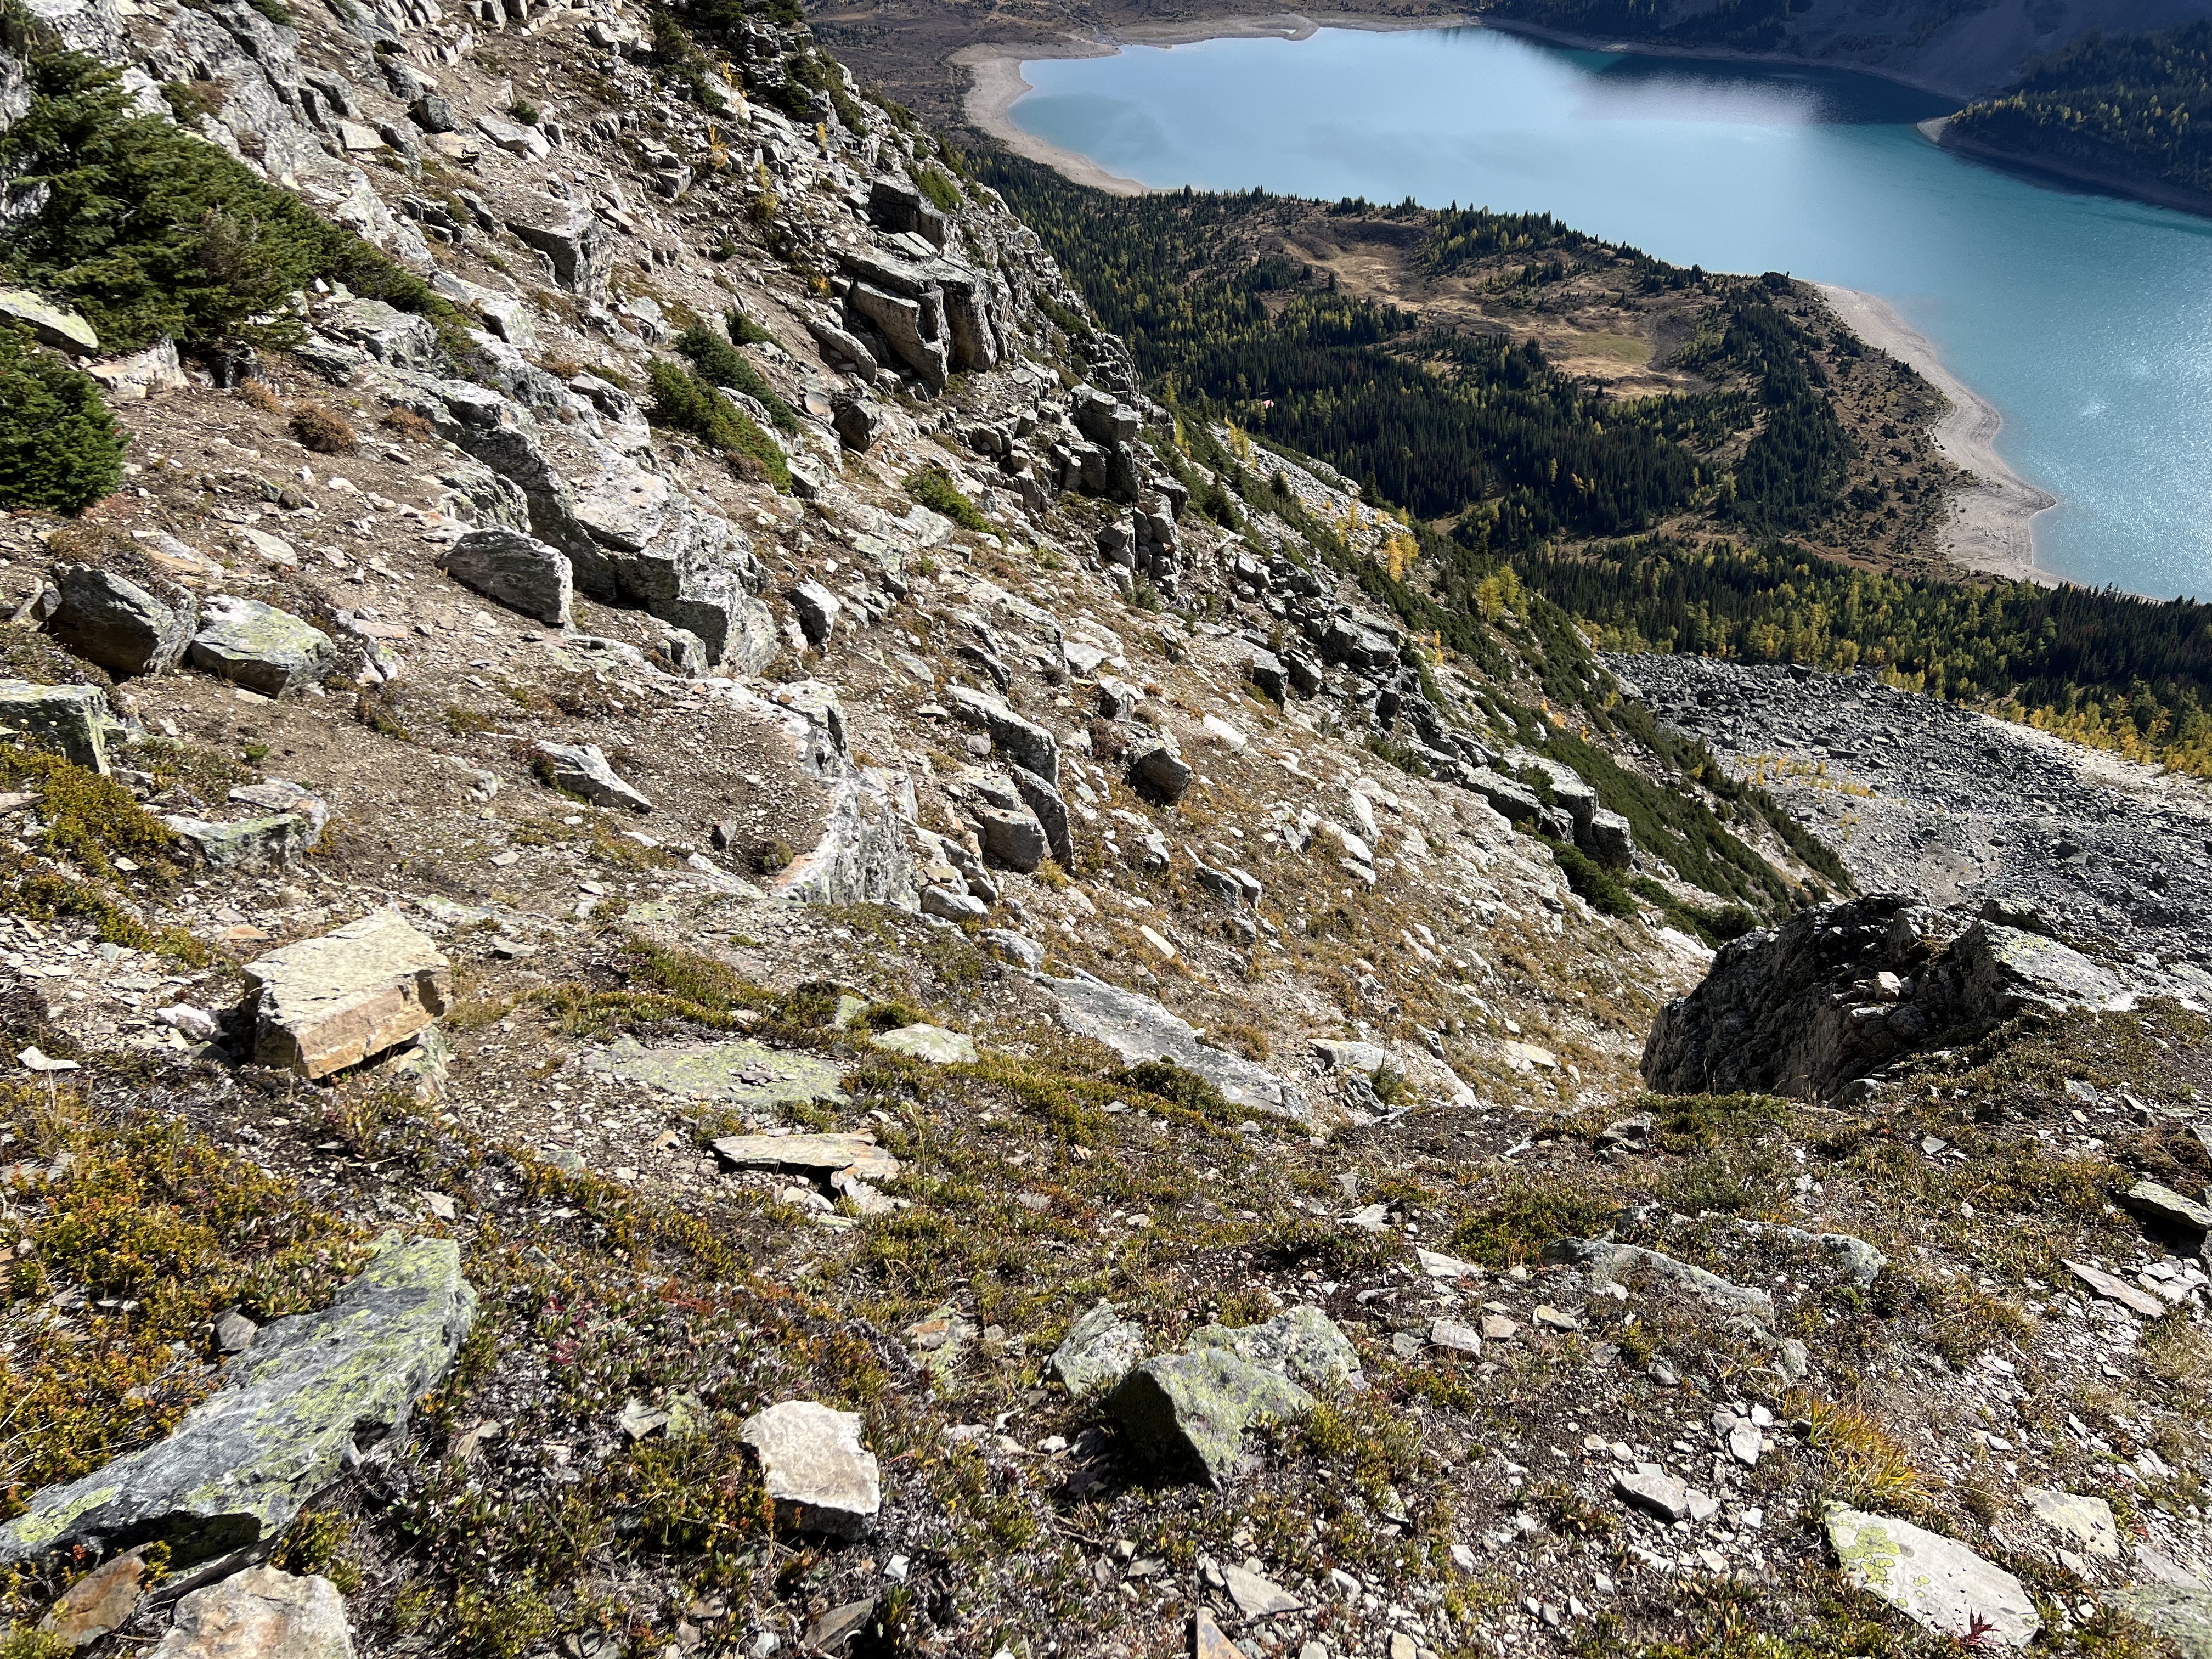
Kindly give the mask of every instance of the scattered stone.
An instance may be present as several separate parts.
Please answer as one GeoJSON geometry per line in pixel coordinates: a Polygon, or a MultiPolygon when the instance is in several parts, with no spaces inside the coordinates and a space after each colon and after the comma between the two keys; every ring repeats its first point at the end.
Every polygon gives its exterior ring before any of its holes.
{"type": "Polygon", "coordinates": [[[1183,760],[1175,741],[1164,733],[1155,733],[1132,742],[1127,757],[1128,775],[1133,784],[1150,799],[1162,805],[1171,805],[1180,799],[1194,777],[1193,769],[1183,760]]]}
{"type": "Polygon", "coordinates": [[[551,786],[598,805],[625,808],[642,814],[653,811],[653,803],[614,773],[604,753],[594,744],[568,745],[540,741],[535,746],[541,776],[551,786]]]}
{"type": "Polygon", "coordinates": [[[148,1573],[141,1553],[135,1550],[116,1556],[72,1583],[42,1618],[37,1628],[74,1647],[83,1647],[121,1626],[136,1611],[148,1573]]]}
{"type": "Polygon", "coordinates": [[[1044,946],[1022,934],[1003,929],[986,928],[977,934],[978,942],[1005,959],[1033,974],[1041,971],[1045,957],[1044,946]]]}
{"type": "Polygon", "coordinates": [[[2121,1559],[2122,1553],[2115,1516],[2107,1501],[2099,1497],[2071,1493],[2055,1489],[2028,1490],[2022,1494],[2038,1516],[2049,1525],[2071,1538],[2091,1556],[2107,1560],[2121,1559]]]}
{"type": "Polygon", "coordinates": [[[1482,1337],[1476,1330],[1459,1322],[1439,1317],[1432,1320],[1429,1330],[1429,1342],[1439,1347],[1479,1358],[1482,1352],[1482,1337]]]}
{"type": "Polygon", "coordinates": [[[320,1576],[296,1577],[270,1566],[257,1566],[188,1594],[178,1602],[174,1625],[153,1650],[152,1659],[353,1659],[354,1644],[342,1597],[331,1581],[320,1576]]]}
{"type": "Polygon", "coordinates": [[[46,625],[54,636],[72,652],[118,676],[160,674],[176,667],[191,642],[198,620],[197,607],[188,594],[165,600],[136,582],[113,571],[88,564],[62,564],[52,574],[59,601],[46,625]]]}
{"type": "Polygon", "coordinates": [[[625,1036],[605,1049],[584,1054],[583,1067],[593,1074],[643,1085],[689,1099],[726,1103],[751,1114],[778,1114],[793,1106],[844,1103],[842,1069],[833,1061],[807,1050],[780,1050],[744,1038],[698,1047],[648,1048],[625,1036]]]}
{"type": "Polygon", "coordinates": [[[811,1401],[788,1400],[745,1419],[738,1437],[757,1454],[780,1527],[845,1538],[860,1537],[881,1507],[878,1462],[860,1445],[861,1417],[811,1401]]]}
{"type": "Polygon", "coordinates": [[[917,1024],[879,1034],[872,1039],[872,1046],[939,1065],[975,1063],[981,1056],[975,1042],[969,1036],[927,1024],[917,1024]]]}
{"type": "Polygon", "coordinates": [[[1745,1316],[1770,1327],[1777,1317],[1771,1295],[1761,1289],[1737,1285],[1715,1274],[1655,1250],[1602,1240],[1563,1238],[1547,1247],[1542,1258],[1548,1263],[1577,1264],[1587,1271],[1594,1289],[1624,1282],[1641,1269],[1670,1279],[1728,1312],[1745,1316]]]}
{"type": "Polygon", "coordinates": [[[813,1652],[833,1652],[838,1646],[860,1632],[874,1614],[878,1599],[872,1596],[831,1608],[806,1630],[802,1645],[813,1652]]]}
{"type": "Polygon", "coordinates": [[[260,1328],[252,1320],[234,1308],[215,1322],[215,1334],[218,1347],[225,1355],[242,1352],[252,1346],[260,1328]]]}
{"type": "Polygon", "coordinates": [[[1686,1484],[1654,1462],[1639,1462],[1632,1469],[1615,1468],[1613,1478],[1615,1492],[1626,1501],[1642,1507],[1671,1522],[1689,1518],[1691,1512],[1690,1492],[1686,1484]]]}
{"type": "Polygon", "coordinates": [[[921,894],[920,905],[923,915],[956,923],[981,921],[988,918],[989,908],[981,898],[939,886],[933,885],[925,888],[921,894]]]}
{"type": "Polygon", "coordinates": [[[453,544],[441,562],[447,574],[462,585],[510,609],[552,627],[565,629],[573,625],[573,573],[569,558],[560,550],[519,530],[503,526],[489,526],[470,531],[453,544]]]}
{"type": "Polygon", "coordinates": [[[1240,1613],[1249,1620],[1267,1618],[1302,1609],[1304,1601],[1252,1569],[1224,1565],[1220,1570],[1225,1589],[1240,1613]]]}
{"type": "Polygon", "coordinates": [[[314,939],[296,942],[245,966],[247,994],[240,1007],[253,1032],[253,1055],[257,1063],[292,1070],[314,1080],[355,1064],[412,1038],[444,1014],[451,997],[450,965],[429,939],[392,910],[386,908],[314,939]]]}
{"type": "Polygon", "coordinates": [[[1120,1317],[1110,1302],[1102,1301],[1077,1318],[1048,1362],[1050,1372],[1072,1397],[1079,1398],[1118,1383],[1143,1357],[1146,1340],[1141,1326],[1120,1317]]]}
{"type": "Polygon", "coordinates": [[[1534,1324],[1564,1332],[1574,1332],[1583,1329],[1582,1321],[1577,1314],[1539,1303],[1534,1309],[1532,1317],[1534,1324]]]}
{"type": "Polygon", "coordinates": [[[2157,1318],[2166,1311],[2165,1304],[2154,1296],[2088,1264],[2067,1260],[2064,1263],[2068,1269],[2098,1295],[2119,1304],[2145,1318],[2157,1318]]]}
{"type": "Polygon", "coordinates": [[[965,1317],[953,1303],[942,1303],[922,1318],[906,1327],[901,1334],[915,1353],[918,1364],[932,1377],[933,1386],[941,1387],[950,1382],[970,1347],[978,1330],[975,1323],[965,1317]]]}
{"type": "Polygon", "coordinates": [[[230,1361],[224,1386],[190,1412],[166,1439],[113,1461],[79,1480],[33,1494],[25,1512],[0,1527],[0,1568],[77,1546],[162,1540],[180,1567],[271,1537],[356,1460],[361,1449],[404,1431],[413,1403],[445,1376],[473,1322],[477,1297],[460,1274],[459,1246],[451,1240],[386,1237],[368,1265],[322,1311],[277,1319],[261,1330],[250,1350],[230,1361]]]}
{"type": "Polygon", "coordinates": [[[1482,1270],[1474,1265],[1445,1254],[1415,1247],[1416,1264],[1425,1276],[1437,1279],[1455,1280],[1482,1276],[1482,1270]]]}
{"type": "Polygon", "coordinates": [[[272,699],[321,679],[335,661],[337,648],[332,637],[300,618],[256,600],[220,594],[210,599],[187,651],[191,665],[272,699]]]}
{"type": "Polygon", "coordinates": [[[1044,828],[1034,814],[1026,809],[1014,810],[986,805],[975,811],[978,832],[987,856],[1001,866],[1026,874],[1040,867],[1049,848],[1044,828]]]}
{"type": "Polygon", "coordinates": [[[2042,1628],[2039,1614],[2019,1580],[1958,1542],[1897,1519],[1835,1504],[1827,1509],[1824,1519],[1844,1579],[1889,1602],[1925,1628],[1951,1638],[2025,1647],[2042,1628]]]}
{"type": "Polygon", "coordinates": [[[1229,1640],[1209,1610],[1201,1605],[1193,1614],[1190,1659],[1248,1659],[1243,1651],[1229,1640]]]}
{"type": "Polygon", "coordinates": [[[1617,1148],[1633,1152],[1650,1151],[1656,1122],[1653,1114],[1644,1113],[1611,1123],[1597,1138],[1596,1147],[1601,1152],[1617,1148]]]}
{"type": "Polygon", "coordinates": [[[806,642],[818,648],[829,640],[842,611],[842,605],[836,596],[816,580],[809,579],[793,586],[788,595],[806,642]]]}

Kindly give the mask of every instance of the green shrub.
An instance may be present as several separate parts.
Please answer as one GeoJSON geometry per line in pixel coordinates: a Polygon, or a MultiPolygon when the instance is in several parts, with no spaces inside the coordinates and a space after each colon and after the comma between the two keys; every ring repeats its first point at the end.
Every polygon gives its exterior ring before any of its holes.
{"type": "Polygon", "coordinates": [[[987,532],[991,527],[979,509],[960,492],[945,472],[934,465],[919,469],[906,478],[903,488],[917,501],[971,532],[987,532]]]}
{"type": "Polygon", "coordinates": [[[301,338],[303,325],[284,301],[316,276],[341,280],[357,291],[433,317],[452,312],[422,281],[211,144],[164,119],[136,113],[118,84],[120,72],[81,53],[49,51],[31,58],[32,106],[0,143],[0,164],[25,185],[44,184],[50,193],[38,216],[0,243],[0,280],[30,288],[82,313],[110,352],[136,351],[167,335],[188,349],[235,341],[283,347],[301,338]]]}
{"type": "Polygon", "coordinates": [[[925,164],[913,169],[915,182],[923,193],[940,211],[949,214],[957,212],[963,204],[957,186],[940,171],[925,164]]]}
{"type": "Polygon", "coordinates": [[[1573,846],[1544,838],[1573,891],[1601,914],[1617,918],[1636,915],[1636,899],[1604,868],[1573,846]]]}
{"type": "Polygon", "coordinates": [[[733,307],[726,316],[726,325],[730,339],[738,346],[771,342],[774,337],[764,328],[744,315],[742,310],[733,307]]]}
{"type": "Polygon", "coordinates": [[[120,487],[125,444],[94,380],[56,356],[36,347],[27,329],[0,329],[0,508],[38,508],[72,515],[120,487]]]}
{"type": "Polygon", "coordinates": [[[750,457],[765,469],[779,490],[788,494],[792,483],[786,459],[774,440],[696,374],[664,361],[652,362],[648,374],[654,400],[648,415],[653,423],[690,434],[715,451],[750,457]]]}
{"type": "Polygon", "coordinates": [[[795,434],[799,428],[796,415],[752,363],[728,341],[703,324],[695,324],[676,339],[677,349],[691,360],[699,375],[712,385],[733,388],[760,401],[778,430],[795,434]]]}

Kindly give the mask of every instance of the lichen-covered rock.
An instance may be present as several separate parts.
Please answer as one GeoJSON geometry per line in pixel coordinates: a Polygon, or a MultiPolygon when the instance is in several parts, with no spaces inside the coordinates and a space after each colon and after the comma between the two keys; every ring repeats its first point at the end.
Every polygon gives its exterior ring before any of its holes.
{"type": "Polygon", "coordinates": [[[200,629],[190,643],[188,656],[192,666],[267,696],[276,697],[320,679],[334,662],[337,650],[333,638],[298,617],[258,601],[224,595],[210,599],[200,629]]]}
{"type": "Polygon", "coordinates": [[[1314,1397],[1277,1371],[1241,1358],[1229,1347],[1207,1347],[1154,1358],[1134,1367],[1107,1402],[1135,1452],[1164,1471],[1221,1488],[1235,1471],[1246,1431],[1256,1423],[1288,1421],[1314,1409],[1314,1397]]]}
{"type": "Polygon", "coordinates": [[[189,595],[179,592],[165,599],[125,576],[97,566],[79,563],[60,565],[53,574],[59,601],[46,625],[56,639],[75,653],[118,676],[154,675],[171,670],[180,661],[191,641],[198,618],[196,606],[189,595]]]}
{"type": "Polygon", "coordinates": [[[319,1576],[295,1576],[272,1567],[259,1565],[190,1593],[178,1603],[174,1625],[154,1650],[152,1659],[353,1659],[354,1645],[343,1599],[332,1581],[319,1576]]]}
{"type": "Polygon", "coordinates": [[[106,745],[118,726],[101,688],[91,685],[46,685],[21,681],[0,680],[0,731],[50,743],[73,764],[105,775],[110,770],[106,745]]]}
{"type": "Polygon", "coordinates": [[[1118,988],[1080,970],[1066,978],[1046,977],[1041,981],[1054,994],[1057,1018],[1066,1028],[1103,1042],[1133,1063],[1164,1059],[1207,1079],[1233,1103],[1306,1121],[1313,1109],[1300,1091],[1260,1065],[1201,1042],[1194,1028],[1152,997],[1118,988]]]}
{"type": "Polygon", "coordinates": [[[270,1538],[339,1475],[361,1449],[404,1431],[413,1403],[445,1376],[473,1321],[477,1294],[461,1276],[458,1246],[449,1239],[403,1241],[390,1234],[369,1263],[322,1311],[280,1319],[262,1328],[249,1350],[231,1361],[223,1387],[192,1410],[165,1440],[114,1461],[82,1479],[33,1494],[26,1511],[0,1528],[0,1568],[82,1544],[104,1551],[161,1540],[179,1566],[270,1538]]]}
{"type": "Polygon", "coordinates": [[[1120,1382],[1143,1357],[1146,1343],[1143,1328],[1119,1316],[1111,1302],[1101,1301],[1075,1320],[1048,1361],[1050,1373],[1072,1396],[1079,1398],[1120,1382]]]}
{"type": "Polygon", "coordinates": [[[1929,1631],[1956,1639],[2023,1648],[2031,1643],[2041,1628],[2040,1614],[2018,1579],[1959,1542],[1899,1520],[1834,1504],[1826,1511],[1825,1522],[1844,1579],[1886,1600],[1929,1631]]]}
{"type": "Polygon", "coordinates": [[[1358,1353],[1342,1331],[1317,1308],[1303,1304],[1249,1328],[1207,1325],[1191,1334],[1188,1348],[1223,1348],[1251,1363],[1286,1376],[1310,1390],[1325,1390],[1343,1385],[1360,1373],[1358,1353]]]}
{"type": "Polygon", "coordinates": [[[253,1028],[255,1061],[319,1079],[409,1041],[443,1014],[451,997],[450,964],[431,941],[392,910],[380,910],[325,935],[289,945],[244,967],[248,992],[242,1006],[253,1028]]]}
{"type": "Polygon", "coordinates": [[[586,1054],[583,1066],[593,1074],[643,1085],[690,1099],[725,1103],[752,1113],[779,1112],[792,1106],[843,1103],[842,1069],[834,1061],[807,1050],[772,1048],[745,1038],[699,1047],[648,1048],[625,1036],[605,1049],[586,1054]]]}

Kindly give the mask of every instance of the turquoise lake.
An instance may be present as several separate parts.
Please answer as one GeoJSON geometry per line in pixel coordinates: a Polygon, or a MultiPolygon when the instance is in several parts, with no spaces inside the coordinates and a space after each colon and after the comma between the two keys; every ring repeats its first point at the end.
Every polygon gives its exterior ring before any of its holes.
{"type": "Polygon", "coordinates": [[[1748,272],[1772,270],[1880,294],[1935,344],[1950,369],[2002,412],[1998,449],[2017,472],[2062,500],[2035,522],[2038,564],[2070,580],[2155,595],[2212,599],[2212,220],[2051,185],[1938,150],[1914,126],[1952,105],[1869,76],[1551,48],[1485,28],[1395,33],[1324,30],[1304,40],[1224,40],[1024,64],[1033,91],[1013,106],[1012,119],[1034,136],[1151,186],[1263,187],[1284,194],[1550,211],[1578,228],[1686,265],[1748,272]]]}

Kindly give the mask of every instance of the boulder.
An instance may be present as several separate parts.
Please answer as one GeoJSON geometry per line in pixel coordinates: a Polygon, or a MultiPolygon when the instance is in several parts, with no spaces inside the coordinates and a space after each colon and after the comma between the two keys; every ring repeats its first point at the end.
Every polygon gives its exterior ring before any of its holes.
{"type": "Polygon", "coordinates": [[[787,1400],[747,1419],[738,1437],[757,1454],[779,1527],[844,1538],[859,1538],[880,1509],[881,1495],[878,1460],[860,1445],[860,1415],[838,1412],[814,1401],[787,1400]]]}
{"type": "Polygon", "coordinates": [[[392,910],[384,909],[315,939],[294,943],[246,965],[247,994],[241,1007],[253,1030],[253,1059],[259,1064],[293,1070],[313,1080],[360,1062],[414,1037],[444,1013],[451,998],[450,964],[429,940],[392,910]]]}
{"type": "Polygon", "coordinates": [[[1313,1109],[1299,1091],[1259,1065],[1200,1041],[1196,1030],[1152,997],[1121,988],[1080,971],[1067,978],[1043,977],[1041,981],[1054,995],[1056,1017],[1065,1028],[1103,1042],[1131,1063],[1164,1059],[1207,1079],[1232,1104],[1307,1121],[1313,1109]]]}
{"type": "Polygon", "coordinates": [[[331,309],[323,319],[329,333],[357,346],[376,362],[401,368],[432,370],[440,366],[444,355],[435,327],[426,316],[400,310],[381,301],[356,296],[331,309]]]}
{"type": "Polygon", "coordinates": [[[612,233],[607,223],[580,200],[558,200],[519,192],[507,199],[503,217],[509,231],[549,259],[556,282],[574,294],[596,296],[604,291],[613,264],[612,233]]]}
{"type": "Polygon", "coordinates": [[[1111,1302],[1101,1301],[1077,1318],[1048,1361],[1048,1371],[1071,1396],[1078,1398],[1118,1383],[1143,1357],[1146,1343],[1142,1327],[1119,1316],[1111,1302]]]}
{"type": "Polygon", "coordinates": [[[256,600],[222,595],[210,599],[199,630],[191,641],[188,654],[191,666],[272,698],[320,679],[336,660],[337,647],[333,638],[300,618],[256,600]]]}
{"type": "Polygon", "coordinates": [[[109,771],[106,743],[118,727],[101,688],[91,685],[46,685],[13,680],[0,680],[0,730],[51,744],[73,764],[105,775],[109,771]]]}
{"type": "Polygon", "coordinates": [[[319,1576],[298,1577],[266,1565],[252,1568],[186,1595],[178,1602],[174,1624],[153,1650],[152,1659],[353,1659],[354,1645],[341,1595],[330,1579],[319,1576]]]}
{"type": "Polygon", "coordinates": [[[1060,779],[1059,743],[1050,732],[1011,710],[1002,700],[959,685],[945,689],[945,700],[952,713],[964,722],[988,732],[995,748],[1014,764],[1042,779],[1057,791],[1060,779]]]}
{"type": "Polygon", "coordinates": [[[1017,764],[1009,767],[1009,775],[1015,790],[1042,830],[1048,848],[1064,870],[1074,869],[1074,854],[1068,810],[1057,787],[1024,766],[1017,764]]]}
{"type": "Polygon", "coordinates": [[[95,356],[100,349],[99,337],[90,323],[74,312],[25,289],[0,289],[0,319],[8,319],[28,327],[40,343],[56,351],[78,356],[95,356]]]}
{"type": "Polygon", "coordinates": [[[923,915],[953,923],[979,922],[988,917],[988,907],[981,898],[938,885],[923,888],[920,899],[920,907],[923,915]]]}
{"type": "Polygon", "coordinates": [[[1254,647],[1247,675],[1253,684],[1271,700],[1280,705],[1285,701],[1289,684],[1286,669],[1283,659],[1273,653],[1261,648],[1254,647]]]}
{"type": "Polygon", "coordinates": [[[604,753],[595,744],[569,745],[540,742],[535,745],[540,775],[551,785],[598,805],[623,807],[643,814],[653,811],[652,802],[614,773],[604,753]]]}
{"type": "Polygon", "coordinates": [[[1603,1239],[1563,1238],[1547,1245],[1542,1256],[1547,1264],[1579,1266],[1586,1271],[1594,1287],[1624,1282],[1639,1271],[1669,1279],[1725,1312],[1747,1317],[1764,1326],[1771,1326],[1777,1315],[1771,1294],[1761,1288],[1741,1286],[1702,1268],[1655,1250],[1603,1239]]]}
{"type": "Polygon", "coordinates": [[[213,823],[182,815],[168,815],[164,820],[169,829],[189,842],[200,861],[211,870],[274,870],[293,866],[318,843],[328,813],[319,801],[313,801],[312,811],[284,811],[268,816],[224,823],[213,823]]]}
{"type": "Polygon", "coordinates": [[[832,635],[844,606],[836,595],[817,580],[808,579],[794,586],[787,593],[802,632],[810,645],[818,648],[824,645],[832,635]]]}
{"type": "Polygon", "coordinates": [[[1613,868],[1625,868],[1632,861],[1635,846],[1632,830],[1626,817],[1609,809],[1597,807],[1582,832],[1583,849],[1600,863],[1613,868]]]}
{"type": "Polygon", "coordinates": [[[70,1585],[41,1619],[37,1628],[74,1647],[82,1647],[118,1629],[137,1610],[149,1572],[141,1552],[131,1551],[113,1557],[70,1585]]]}
{"type": "Polygon", "coordinates": [[[1825,1511],[1825,1523],[1844,1580],[1885,1600],[1937,1636],[1990,1645],[2027,1646],[2041,1629],[2041,1619],[2021,1581],[1960,1543],[1902,1521],[1833,1504],[1825,1511]]]}
{"type": "Polygon", "coordinates": [[[1133,1368],[1109,1398],[1108,1407],[1121,1424],[1132,1451],[1168,1474],[1222,1488],[1235,1471],[1246,1430],[1256,1423],[1289,1421],[1311,1411],[1316,1403],[1311,1395],[1279,1372],[1241,1358],[1226,1346],[1206,1346],[1144,1362],[1133,1368]]]}
{"type": "Polygon", "coordinates": [[[182,1567],[272,1538],[370,1446],[404,1433],[413,1404],[447,1375],[475,1316],[477,1294],[460,1275],[459,1246],[451,1240],[386,1237],[373,1259],[323,1311],[279,1319],[261,1328],[250,1349],[228,1362],[223,1386],[186,1414],[170,1436],[73,1481],[33,1494],[25,1512],[0,1527],[0,1568],[82,1546],[97,1552],[158,1541],[168,1546],[172,1566],[182,1567]]]}
{"type": "Polygon", "coordinates": [[[1039,868],[1048,849],[1044,829],[1035,815],[1025,809],[1012,810],[988,805],[975,811],[978,830],[987,857],[1005,866],[1024,873],[1039,868]]]}
{"type": "MultiPolygon", "coordinates": [[[[805,319],[805,325],[817,343],[825,361],[833,366],[848,366],[866,381],[874,383],[880,369],[872,354],[857,337],[839,326],[816,318],[805,319]]],[[[848,446],[865,449],[866,443],[848,446]]]]}
{"type": "Polygon", "coordinates": [[[2148,1231],[2186,1241],[2192,1252],[2202,1249],[2212,1230],[2212,1208],[2156,1182],[2142,1178],[2118,1197],[2118,1204],[2143,1224],[2148,1231]]]}
{"type": "Polygon", "coordinates": [[[1132,738],[1127,762],[1130,782],[1150,799],[1160,805],[1171,805],[1181,799],[1195,776],[1193,769],[1184,761],[1174,739],[1165,732],[1152,732],[1132,738]]]}
{"type": "Polygon", "coordinates": [[[1224,1349],[1250,1363],[1285,1376],[1307,1389],[1321,1392],[1338,1388],[1358,1376],[1360,1367],[1356,1350],[1337,1326],[1316,1307],[1302,1304],[1254,1327],[1205,1326],[1193,1334],[1186,1347],[1193,1352],[1206,1348],[1224,1349]]]}
{"type": "Polygon", "coordinates": [[[866,397],[844,395],[832,399],[832,424],[844,448],[862,453],[871,447],[883,423],[884,410],[881,404],[866,397]]]}
{"type": "Polygon", "coordinates": [[[1700,986],[1663,1007],[1647,1042],[1641,1066],[1648,1087],[1668,1093],[1752,1091],[1826,1098],[1861,1076],[1914,1050],[1973,1038],[2023,1012],[2131,1006],[2132,995],[2117,975],[2055,940],[1888,894],[1801,911],[1778,930],[1753,933],[1723,947],[1700,986]]]}
{"type": "Polygon", "coordinates": [[[118,676],[159,674],[173,668],[184,658],[197,624],[197,607],[188,594],[163,599],[127,577],[97,566],[78,563],[58,566],[52,579],[60,600],[47,623],[49,631],[69,650],[118,676]]]}
{"type": "Polygon", "coordinates": [[[1494,810],[1513,824],[1534,823],[1543,811],[1542,804],[1530,790],[1486,768],[1472,769],[1468,786],[1482,797],[1494,810]]]}
{"type": "Polygon", "coordinates": [[[517,529],[492,526],[468,532],[451,546],[441,562],[446,573],[460,584],[510,609],[550,626],[566,629],[573,624],[573,576],[570,559],[556,549],[517,529]]]}
{"type": "Polygon", "coordinates": [[[184,390],[189,384],[173,341],[165,337],[142,351],[88,366],[86,372],[100,383],[106,399],[110,404],[148,400],[157,393],[184,390]]]}

